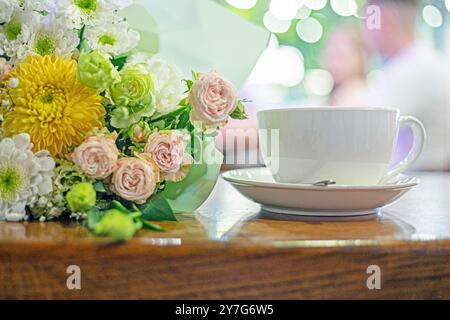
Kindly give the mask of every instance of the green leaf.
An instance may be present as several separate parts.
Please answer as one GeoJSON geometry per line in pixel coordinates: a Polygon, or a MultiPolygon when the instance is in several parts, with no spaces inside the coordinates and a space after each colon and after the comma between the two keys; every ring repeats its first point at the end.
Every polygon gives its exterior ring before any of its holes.
{"type": "Polygon", "coordinates": [[[103,214],[98,208],[94,207],[87,212],[87,224],[89,229],[93,230],[98,223],[99,223],[103,216],[103,214]]]}
{"type": "Polygon", "coordinates": [[[164,197],[158,196],[154,196],[145,204],[139,207],[143,213],[142,218],[143,220],[158,221],[177,221],[172,209],[167,201],[164,197]]]}
{"type": "Polygon", "coordinates": [[[98,181],[94,183],[93,186],[96,192],[104,193],[108,192],[107,191],[102,181],[98,181]]]}
{"type": "Polygon", "coordinates": [[[114,209],[115,209],[123,213],[129,213],[130,211],[123,205],[118,201],[117,200],[113,200],[111,203],[111,208],[114,209]]]}
{"type": "Polygon", "coordinates": [[[127,61],[128,57],[126,56],[120,56],[122,57],[117,57],[111,60],[112,64],[120,71],[124,66],[127,61]]]}
{"type": "Polygon", "coordinates": [[[193,80],[184,80],[185,84],[186,83],[188,90],[185,92],[189,92],[193,86],[194,82],[193,80]]]}
{"type": "Polygon", "coordinates": [[[244,101],[239,100],[235,109],[231,114],[231,118],[239,120],[243,120],[248,119],[247,115],[246,114],[246,108],[244,103],[242,102],[244,101]]]}
{"type": "Polygon", "coordinates": [[[136,212],[138,212],[142,214],[142,212],[141,211],[135,203],[132,203],[132,209],[136,212]]]}
{"type": "Polygon", "coordinates": [[[79,43],[77,47],[78,50],[81,51],[82,51],[83,48],[84,50],[84,36],[86,27],[87,26],[83,25],[79,33],[79,43]]]}
{"type": "Polygon", "coordinates": [[[190,106],[188,105],[184,106],[182,106],[179,108],[173,111],[163,115],[158,114],[154,116],[146,123],[151,124],[152,124],[157,122],[161,120],[165,120],[178,117],[180,115],[188,110],[190,110],[190,106]]]}
{"type": "Polygon", "coordinates": [[[197,72],[196,72],[193,70],[191,70],[191,74],[193,78],[195,81],[199,79],[201,75],[201,73],[197,72]]]}
{"type": "Polygon", "coordinates": [[[184,112],[179,118],[178,124],[177,125],[177,129],[183,129],[187,126],[190,119],[190,113],[188,112],[184,112]]]}
{"type": "Polygon", "coordinates": [[[179,106],[184,107],[188,107],[189,105],[188,99],[186,98],[185,98],[179,102],[179,106]]]}
{"type": "Polygon", "coordinates": [[[154,224],[144,220],[142,220],[142,226],[144,229],[148,229],[154,231],[162,232],[165,231],[160,225],[154,224]]]}

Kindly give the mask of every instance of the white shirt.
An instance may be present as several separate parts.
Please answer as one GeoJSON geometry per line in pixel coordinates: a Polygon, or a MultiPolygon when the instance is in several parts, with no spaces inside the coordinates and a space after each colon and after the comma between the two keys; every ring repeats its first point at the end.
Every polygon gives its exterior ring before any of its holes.
{"type": "MultiPolygon", "coordinates": [[[[422,121],[427,132],[427,140],[423,153],[413,168],[417,170],[450,170],[450,70],[449,61],[439,54],[432,48],[424,44],[417,43],[404,50],[398,55],[388,62],[383,69],[383,75],[376,80],[368,87],[367,104],[374,106],[386,106],[400,109],[402,115],[412,115],[422,121]]],[[[400,139],[404,141],[409,139],[405,136],[405,131],[401,130],[400,139]]],[[[399,151],[404,159],[405,152],[399,151]]]]}

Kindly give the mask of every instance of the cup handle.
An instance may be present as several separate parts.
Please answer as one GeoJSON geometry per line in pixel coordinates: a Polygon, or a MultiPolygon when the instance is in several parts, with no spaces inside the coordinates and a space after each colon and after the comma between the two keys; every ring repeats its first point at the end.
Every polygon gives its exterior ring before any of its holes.
{"type": "Polygon", "coordinates": [[[385,183],[399,174],[409,169],[419,157],[423,149],[425,143],[426,137],[426,133],[425,129],[423,125],[417,118],[410,116],[401,116],[399,119],[399,126],[406,125],[410,127],[412,131],[413,135],[413,145],[410,151],[406,157],[396,166],[389,171],[386,176],[382,179],[380,183],[385,183]]]}

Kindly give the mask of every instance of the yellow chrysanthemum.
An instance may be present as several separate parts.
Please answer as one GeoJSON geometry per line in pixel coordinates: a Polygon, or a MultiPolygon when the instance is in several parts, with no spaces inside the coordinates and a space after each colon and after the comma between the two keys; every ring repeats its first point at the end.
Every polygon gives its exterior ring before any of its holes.
{"type": "Polygon", "coordinates": [[[36,150],[46,149],[54,156],[60,158],[71,152],[74,147],[82,143],[87,133],[94,128],[103,126],[105,111],[102,105],[102,99],[97,90],[82,85],[77,79],[77,66],[76,61],[69,59],[64,59],[55,55],[49,55],[44,57],[38,56],[30,56],[12,71],[11,77],[19,79],[18,87],[9,89],[10,96],[13,102],[13,110],[6,115],[3,127],[7,136],[11,136],[20,133],[29,133],[36,150]]]}

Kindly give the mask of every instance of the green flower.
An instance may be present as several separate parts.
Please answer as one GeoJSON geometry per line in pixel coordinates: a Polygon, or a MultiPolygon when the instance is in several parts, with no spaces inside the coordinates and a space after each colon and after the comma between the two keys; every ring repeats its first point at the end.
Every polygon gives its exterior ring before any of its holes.
{"type": "Polygon", "coordinates": [[[17,39],[20,34],[22,30],[22,23],[17,19],[12,19],[11,21],[4,25],[3,31],[5,35],[8,40],[13,41],[17,39]]]}
{"type": "Polygon", "coordinates": [[[29,177],[27,173],[22,168],[11,163],[0,163],[0,203],[3,201],[15,201],[22,192],[26,191],[29,186],[29,177]]]}
{"type": "Polygon", "coordinates": [[[134,222],[132,215],[126,214],[119,211],[120,210],[112,209],[107,211],[102,218],[95,227],[94,233],[107,236],[119,241],[124,241],[129,239],[133,237],[133,236],[140,227],[134,222]]]}
{"type": "MultiPolygon", "coordinates": [[[[56,168],[54,170],[54,175],[52,179],[53,191],[49,194],[39,196],[38,201],[29,208],[33,217],[38,220],[53,220],[60,217],[67,208],[67,203],[65,195],[72,187],[82,182],[86,182],[87,179],[83,173],[71,162],[64,160],[58,160],[56,168]]],[[[83,213],[75,212],[71,212],[70,218],[81,218],[83,213]]]]}
{"type": "Polygon", "coordinates": [[[87,178],[83,172],[71,162],[64,160],[59,160],[58,165],[55,170],[55,174],[53,178],[53,186],[54,190],[58,190],[62,193],[66,193],[74,186],[78,184],[83,182],[87,182],[87,178]]]}
{"type": "Polygon", "coordinates": [[[126,128],[138,122],[144,117],[148,117],[154,114],[155,110],[154,96],[155,90],[153,80],[151,76],[142,65],[137,64],[125,68],[120,71],[121,81],[112,85],[110,91],[111,98],[117,108],[112,113],[111,124],[117,128],[126,128]]]}
{"type": "Polygon", "coordinates": [[[73,212],[86,212],[95,205],[96,201],[96,192],[92,184],[87,182],[83,182],[85,183],[80,183],[72,187],[72,189],[67,193],[66,198],[68,205],[69,209],[73,212]]]}
{"type": "Polygon", "coordinates": [[[90,14],[96,11],[97,7],[97,0],[74,0],[74,3],[79,9],[87,14],[90,14]]]}
{"type": "Polygon", "coordinates": [[[110,87],[115,83],[120,82],[120,75],[110,60],[110,57],[106,54],[98,50],[89,53],[83,52],[80,54],[78,62],[78,78],[81,83],[89,87],[103,91],[110,87]]]}
{"type": "Polygon", "coordinates": [[[44,33],[40,33],[36,35],[36,38],[34,44],[34,51],[38,54],[42,56],[48,55],[54,53],[56,49],[57,46],[55,40],[49,35],[44,33]]]}

